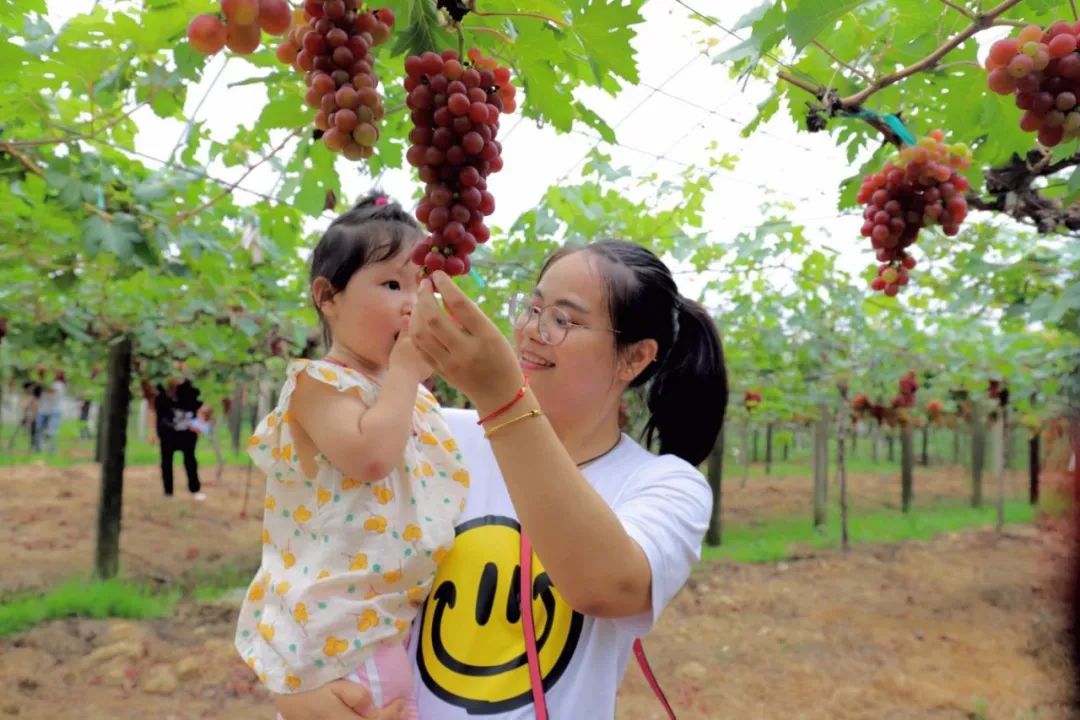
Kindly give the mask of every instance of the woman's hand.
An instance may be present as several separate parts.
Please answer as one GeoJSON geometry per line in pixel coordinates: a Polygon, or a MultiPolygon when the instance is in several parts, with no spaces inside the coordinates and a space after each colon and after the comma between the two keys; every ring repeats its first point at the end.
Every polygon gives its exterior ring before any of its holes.
{"type": "Polygon", "coordinates": [[[337,680],[314,690],[300,693],[273,696],[277,710],[285,720],[405,720],[406,716],[402,700],[396,700],[380,711],[374,707],[369,690],[363,686],[346,680],[337,680]]]}
{"type": "Polygon", "coordinates": [[[415,345],[425,355],[435,371],[449,383],[468,397],[482,414],[508,401],[525,381],[515,352],[496,326],[452,281],[445,273],[438,271],[422,282],[417,303],[413,310],[409,331],[415,345]],[[435,291],[441,293],[446,312],[442,311],[434,296],[435,291]]]}

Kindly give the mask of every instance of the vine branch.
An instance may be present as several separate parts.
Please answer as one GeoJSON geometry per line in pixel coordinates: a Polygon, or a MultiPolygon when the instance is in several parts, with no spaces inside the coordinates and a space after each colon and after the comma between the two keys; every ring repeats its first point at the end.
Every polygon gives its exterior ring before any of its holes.
{"type": "MultiPolygon", "coordinates": [[[[0,149],[6,151],[30,172],[35,175],[43,178],[45,174],[43,169],[28,155],[20,151],[17,146],[10,142],[0,142],[0,149]]],[[[104,220],[111,223],[113,219],[111,214],[85,201],[82,205],[84,209],[98,216],[104,220]]]]}
{"type": "Polygon", "coordinates": [[[94,140],[102,133],[126,119],[139,109],[152,101],[152,93],[147,99],[140,102],[119,116],[109,121],[95,130],[91,125],[91,132],[71,135],[60,137],[46,138],[34,140],[15,140],[4,143],[6,148],[19,147],[33,147],[56,144],[66,144],[82,140],[94,140]]]}
{"type": "Polygon", "coordinates": [[[838,97],[831,89],[820,85],[816,86],[796,78],[790,72],[778,71],[779,78],[814,95],[819,101],[824,102],[828,99],[827,107],[818,109],[827,110],[830,116],[857,110],[871,96],[887,87],[915,74],[936,67],[941,59],[964,42],[979,32],[993,26],[1002,14],[1019,4],[1022,0],[1005,0],[987,12],[974,15],[949,0],[941,0],[946,4],[971,15],[971,22],[966,28],[950,38],[926,57],[893,73],[879,78],[860,91],[845,97],[838,97]]]}
{"type": "Polygon", "coordinates": [[[924,59],[880,79],[864,90],[842,99],[842,104],[846,106],[860,105],[875,93],[899,81],[919,72],[932,68],[947,54],[977,33],[988,28],[996,18],[1021,2],[1021,0],[1006,0],[987,12],[975,17],[969,27],[952,37],[924,59]]]}
{"type": "Polygon", "coordinates": [[[170,227],[175,227],[184,221],[208,208],[233,192],[248,175],[282,150],[289,141],[300,134],[301,130],[297,129],[290,133],[275,147],[258,161],[248,167],[242,175],[235,181],[226,186],[222,191],[209,200],[194,208],[177,214],[169,223],[170,227]]]}
{"type": "Polygon", "coordinates": [[[951,0],[940,0],[943,4],[955,10],[966,17],[970,19],[974,19],[974,15],[970,11],[963,7],[957,4],[951,0]]]}
{"type": "Polygon", "coordinates": [[[568,23],[552,17],[538,13],[528,12],[494,12],[496,13],[481,12],[474,9],[471,14],[481,17],[525,17],[543,20],[564,28],[570,27],[568,23]]]}
{"type": "Polygon", "coordinates": [[[856,67],[844,61],[837,56],[822,43],[814,39],[813,44],[820,49],[833,60],[840,65],[859,76],[869,83],[874,82],[873,77],[856,67]]]}
{"type": "Polygon", "coordinates": [[[494,29],[482,26],[477,26],[473,25],[468,27],[469,32],[480,32],[489,34],[508,44],[513,44],[513,40],[508,36],[501,32],[494,29]]]}
{"type": "Polygon", "coordinates": [[[1050,176],[1068,168],[1080,165],[1080,152],[1053,163],[1049,154],[1039,150],[1031,150],[1023,157],[1016,154],[1004,165],[988,169],[984,174],[986,190],[991,197],[968,196],[968,205],[975,209],[1002,213],[1022,222],[1030,222],[1042,234],[1054,233],[1063,226],[1071,231],[1080,230],[1080,205],[1076,204],[1066,207],[1059,199],[1044,197],[1033,184],[1037,178],[1050,176]]]}

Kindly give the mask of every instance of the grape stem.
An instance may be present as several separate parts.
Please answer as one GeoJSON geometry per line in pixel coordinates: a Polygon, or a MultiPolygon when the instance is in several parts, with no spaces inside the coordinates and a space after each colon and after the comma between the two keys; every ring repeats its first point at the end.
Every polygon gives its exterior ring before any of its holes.
{"type": "Polygon", "coordinates": [[[540,13],[526,12],[497,12],[491,13],[478,11],[475,7],[475,0],[471,0],[468,4],[471,13],[480,17],[527,17],[546,21],[563,28],[569,27],[568,23],[540,13]]]}
{"type": "Polygon", "coordinates": [[[300,134],[301,130],[297,129],[290,133],[275,147],[258,161],[248,167],[244,173],[235,181],[227,186],[218,194],[209,200],[195,208],[177,214],[169,223],[170,227],[175,227],[187,219],[197,214],[211,206],[233,192],[248,175],[283,149],[289,141],[300,134]]]}
{"type": "Polygon", "coordinates": [[[482,26],[470,26],[469,30],[473,32],[480,32],[492,35],[507,44],[513,44],[513,40],[506,35],[496,30],[482,26]]]}
{"type": "Polygon", "coordinates": [[[1070,0],[1070,6],[1072,13],[1074,17],[1074,21],[1080,20],[1080,16],[1078,16],[1077,7],[1074,0],[1070,0]]]}
{"type": "MultiPolygon", "coordinates": [[[[974,35],[994,25],[999,16],[1019,4],[1022,0],[1005,0],[989,11],[973,16],[969,26],[949,39],[928,56],[898,71],[877,79],[864,89],[851,95],[833,100],[827,109],[831,115],[857,110],[871,96],[887,87],[915,74],[935,67],[943,57],[974,35]]],[[[789,73],[780,70],[778,77],[783,80],[814,94],[820,100],[824,100],[828,90],[820,86],[816,87],[796,79],[789,73]]]]}

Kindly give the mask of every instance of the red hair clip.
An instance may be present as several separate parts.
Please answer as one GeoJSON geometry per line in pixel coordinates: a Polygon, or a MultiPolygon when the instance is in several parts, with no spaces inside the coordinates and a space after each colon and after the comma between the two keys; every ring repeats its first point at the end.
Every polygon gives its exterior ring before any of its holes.
{"type": "Polygon", "coordinates": [[[383,206],[388,204],[389,202],[388,198],[384,196],[381,196],[376,198],[374,202],[375,206],[383,206]]]}

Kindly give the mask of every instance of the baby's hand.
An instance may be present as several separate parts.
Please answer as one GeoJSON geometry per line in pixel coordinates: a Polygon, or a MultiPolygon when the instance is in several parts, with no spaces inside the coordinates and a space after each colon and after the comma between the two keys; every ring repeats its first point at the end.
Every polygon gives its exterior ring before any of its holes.
{"type": "Polygon", "coordinates": [[[375,708],[369,691],[361,685],[344,680],[338,680],[311,691],[286,695],[275,695],[274,699],[277,710],[285,720],[404,720],[405,716],[402,701],[396,701],[380,711],[375,708]]]}
{"type": "Polygon", "coordinates": [[[392,369],[396,367],[414,377],[417,383],[422,382],[432,375],[432,368],[413,342],[409,334],[408,319],[407,317],[391,352],[388,365],[392,369]]]}

